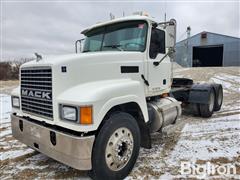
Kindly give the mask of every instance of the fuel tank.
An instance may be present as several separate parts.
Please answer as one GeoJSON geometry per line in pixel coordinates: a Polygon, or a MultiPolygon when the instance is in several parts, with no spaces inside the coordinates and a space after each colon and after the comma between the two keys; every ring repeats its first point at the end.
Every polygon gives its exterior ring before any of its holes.
{"type": "Polygon", "coordinates": [[[162,128],[170,124],[173,124],[181,114],[182,112],[181,106],[181,102],[180,102],[175,99],[171,97],[167,97],[163,98],[160,98],[157,100],[152,101],[148,102],[148,109],[150,121],[150,130],[152,133],[158,131],[162,128]]]}

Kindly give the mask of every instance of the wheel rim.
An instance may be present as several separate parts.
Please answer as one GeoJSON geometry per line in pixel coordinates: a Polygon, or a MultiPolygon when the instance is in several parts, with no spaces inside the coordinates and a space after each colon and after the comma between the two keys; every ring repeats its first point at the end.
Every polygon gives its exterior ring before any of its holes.
{"type": "Polygon", "coordinates": [[[214,105],[214,93],[212,93],[210,94],[209,105],[209,110],[210,112],[213,111],[214,105]]]}
{"type": "Polygon", "coordinates": [[[218,100],[217,99],[218,105],[221,105],[223,97],[223,93],[222,90],[219,89],[218,100]]]}
{"type": "Polygon", "coordinates": [[[109,139],[109,140],[106,147],[105,153],[105,157],[107,165],[110,169],[114,171],[118,171],[126,166],[132,155],[133,149],[133,136],[130,130],[126,128],[118,128],[118,129],[114,131],[114,132],[109,139]]]}

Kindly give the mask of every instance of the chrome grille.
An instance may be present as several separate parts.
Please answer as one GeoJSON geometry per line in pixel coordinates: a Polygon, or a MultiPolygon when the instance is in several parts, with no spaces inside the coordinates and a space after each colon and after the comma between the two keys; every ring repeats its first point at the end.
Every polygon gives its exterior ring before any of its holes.
{"type": "Polygon", "coordinates": [[[34,115],[46,117],[52,119],[53,117],[52,95],[52,71],[50,67],[32,67],[30,68],[22,68],[21,71],[21,105],[23,112],[34,114],[34,115]]]}

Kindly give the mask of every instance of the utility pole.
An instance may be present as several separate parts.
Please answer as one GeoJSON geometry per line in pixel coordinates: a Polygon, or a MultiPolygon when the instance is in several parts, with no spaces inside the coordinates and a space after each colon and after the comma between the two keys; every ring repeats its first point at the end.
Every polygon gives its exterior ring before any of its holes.
{"type": "Polygon", "coordinates": [[[191,34],[191,27],[189,25],[187,28],[187,39],[190,38],[191,34]]]}
{"type": "Polygon", "coordinates": [[[111,12],[110,14],[110,20],[116,19],[115,18],[115,17],[111,12]]]}
{"type": "Polygon", "coordinates": [[[188,59],[189,55],[189,41],[191,34],[191,28],[189,25],[187,28],[187,33],[186,48],[186,58],[187,64],[188,66],[192,66],[192,63],[190,61],[192,60],[188,59]]]}
{"type": "Polygon", "coordinates": [[[166,14],[166,1],[164,1],[164,12],[165,10],[164,17],[164,21],[165,23],[167,19],[166,14]]]}

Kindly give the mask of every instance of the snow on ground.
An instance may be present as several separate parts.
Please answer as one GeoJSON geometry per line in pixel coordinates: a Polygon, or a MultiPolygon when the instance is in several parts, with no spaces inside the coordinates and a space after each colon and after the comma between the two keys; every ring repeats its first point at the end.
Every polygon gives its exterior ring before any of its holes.
{"type": "Polygon", "coordinates": [[[11,112],[11,97],[9,95],[1,94],[0,95],[0,118],[1,124],[5,122],[10,122],[9,117],[9,116],[11,112]]]}
{"type": "Polygon", "coordinates": [[[224,87],[224,92],[228,92],[227,89],[230,89],[237,92],[240,92],[240,85],[239,87],[240,82],[240,78],[239,76],[229,75],[223,74],[219,74],[211,78],[211,82],[212,81],[216,83],[222,83],[223,89],[224,87]]]}
{"type": "Polygon", "coordinates": [[[27,149],[27,151],[24,147],[23,149],[10,151],[3,152],[1,155],[1,159],[2,161],[8,159],[13,159],[18,157],[21,156],[34,152],[33,151],[32,149],[27,149]]]}
{"type": "Polygon", "coordinates": [[[0,95],[0,126],[1,124],[0,138],[2,138],[7,135],[10,135],[11,134],[10,121],[10,116],[12,108],[11,107],[11,97],[9,95],[1,94],[0,95]]]}
{"type": "Polygon", "coordinates": [[[1,153],[0,160],[3,161],[7,159],[13,159],[26,154],[33,152],[33,150],[31,149],[26,149],[26,146],[20,143],[16,140],[12,138],[12,133],[10,125],[10,116],[12,108],[11,107],[11,98],[9,95],[1,94],[0,95],[0,102],[1,106],[0,111],[0,120],[1,124],[0,129],[0,147],[1,153]],[[5,140],[8,139],[12,139],[8,141],[5,140]]]}
{"type": "Polygon", "coordinates": [[[182,160],[191,159],[192,162],[196,162],[198,159],[203,160],[209,160],[213,158],[225,157],[230,159],[230,161],[233,157],[237,157],[240,153],[240,125],[239,121],[240,117],[239,115],[232,115],[224,118],[219,118],[211,119],[203,124],[202,122],[191,124],[186,124],[183,129],[180,138],[178,142],[167,161],[170,165],[174,165],[177,161],[182,160]]]}
{"type": "MultiPolygon", "coordinates": [[[[162,133],[155,133],[152,137],[153,149],[145,149],[141,148],[139,157],[133,170],[126,179],[173,179],[188,178],[189,176],[180,174],[181,162],[186,161],[193,163],[202,164],[209,162],[220,165],[231,164],[237,167],[237,175],[231,177],[240,180],[240,100],[239,96],[240,92],[240,77],[239,68],[206,68],[202,69],[196,68],[190,69],[177,68],[176,75],[179,77],[190,77],[198,81],[206,81],[219,83],[223,84],[224,92],[224,103],[221,110],[208,119],[184,115],[178,120],[176,124],[164,128],[162,133]]],[[[23,179],[29,179],[38,178],[45,179],[58,178],[62,179],[71,178],[89,179],[85,171],[79,171],[69,167],[29,148],[12,137],[11,133],[10,122],[11,100],[10,96],[4,94],[0,94],[0,149],[1,168],[0,175],[0,179],[10,179],[14,178],[23,179]]],[[[219,178],[225,179],[230,177],[221,176],[216,174],[204,177],[208,179],[219,178]]]]}
{"type": "MultiPolygon", "coordinates": [[[[186,123],[181,131],[176,144],[174,147],[165,147],[164,141],[162,145],[156,144],[154,146],[154,150],[143,150],[144,154],[140,152],[140,159],[138,162],[137,166],[131,174],[132,178],[141,177],[148,178],[153,177],[161,179],[185,178],[189,177],[180,175],[180,168],[181,162],[187,161],[192,163],[205,162],[203,163],[210,162],[218,164],[226,164],[228,163],[233,164],[240,169],[240,114],[236,114],[218,118],[213,118],[209,119],[205,122],[200,121],[196,122],[192,122],[186,123]],[[143,163],[141,158],[147,161],[143,163]],[[146,157],[145,154],[149,154],[146,157]],[[137,176],[133,175],[137,173],[137,176]]],[[[238,175],[230,176],[228,177],[240,178],[240,172],[238,172],[238,175]]],[[[221,176],[210,176],[209,175],[208,179],[215,178],[220,178],[221,176]]]]}

